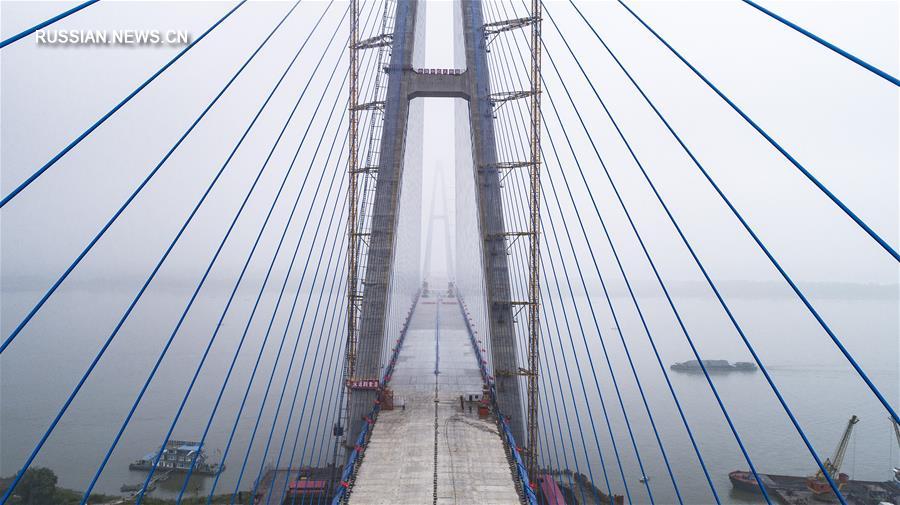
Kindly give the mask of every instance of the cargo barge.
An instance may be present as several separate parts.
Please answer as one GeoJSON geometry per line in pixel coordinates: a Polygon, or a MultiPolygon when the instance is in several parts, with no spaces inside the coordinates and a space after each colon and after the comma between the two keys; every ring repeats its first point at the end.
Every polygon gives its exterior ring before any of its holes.
{"type": "Polygon", "coordinates": [[[753,372],[757,370],[757,366],[753,363],[749,362],[736,362],[732,364],[726,360],[702,360],[703,368],[698,360],[690,360],[685,362],[675,363],[670,366],[670,370],[682,372],[702,373],[704,367],[709,373],[718,372],[753,372]]]}
{"type": "MultiPolygon", "coordinates": [[[[808,477],[768,474],[760,474],[760,479],[771,497],[775,498],[788,505],[811,504],[818,502],[838,502],[832,491],[825,493],[816,494],[808,486],[808,477]]],[[[852,480],[848,477],[840,486],[841,493],[849,505],[877,505],[883,503],[900,504],[900,485],[892,481],[868,481],[852,480]]],[[[741,471],[734,471],[729,474],[729,478],[735,490],[752,493],[760,493],[759,485],[751,472],[741,471]]]]}
{"type": "MultiPolygon", "coordinates": [[[[768,474],[759,474],[759,481],[752,472],[736,470],[728,474],[734,490],[761,494],[761,487],[772,497],[787,505],[808,505],[819,502],[836,503],[840,500],[820,467],[814,476],[795,476],[768,474]]],[[[825,460],[822,466],[848,505],[876,505],[887,504],[900,505],[900,480],[895,470],[895,479],[887,481],[873,481],[851,480],[848,475],[840,470],[854,426],[860,421],[854,414],[849,420],[842,436],[832,457],[825,460]]],[[[900,430],[891,418],[899,444],[900,442],[900,430]]]]}

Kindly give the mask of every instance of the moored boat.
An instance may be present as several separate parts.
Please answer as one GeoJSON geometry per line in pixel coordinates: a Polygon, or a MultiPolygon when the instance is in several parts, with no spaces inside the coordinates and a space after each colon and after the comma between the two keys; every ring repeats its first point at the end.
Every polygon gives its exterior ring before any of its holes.
{"type": "MultiPolygon", "coordinates": [[[[192,473],[203,475],[216,475],[224,470],[224,465],[208,462],[205,453],[198,442],[170,440],[160,456],[157,467],[158,471],[171,471],[183,473],[190,471],[193,464],[192,473]]],[[[148,471],[152,469],[158,453],[150,453],[131,463],[128,469],[142,471],[148,471]]]]}
{"type": "MultiPolygon", "coordinates": [[[[141,490],[144,484],[124,484],[120,487],[120,491],[124,493],[132,493],[137,492],[141,490]]],[[[155,490],[156,486],[151,484],[148,488],[146,492],[151,492],[155,490]]]]}
{"type": "MultiPolygon", "coordinates": [[[[760,493],[760,485],[757,481],[753,473],[748,471],[735,470],[729,473],[729,478],[734,489],[754,493],[760,493]]],[[[765,475],[760,475],[760,479],[765,486],[766,484],[765,475]]]]}

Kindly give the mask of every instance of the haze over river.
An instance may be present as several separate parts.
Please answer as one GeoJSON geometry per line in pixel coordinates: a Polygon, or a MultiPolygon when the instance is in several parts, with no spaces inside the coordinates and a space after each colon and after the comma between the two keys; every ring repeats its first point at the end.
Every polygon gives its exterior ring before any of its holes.
{"type": "MultiPolygon", "coordinates": [[[[822,457],[830,456],[851,413],[860,416],[842,469],[856,479],[887,480],[900,459],[885,411],[814,323],[800,312],[795,301],[786,297],[733,296],[729,299],[765,364],[822,457]]],[[[113,315],[122,313],[127,295],[121,289],[107,291],[69,290],[59,296],[1,358],[2,404],[0,439],[2,475],[15,472],[109,332],[113,315]]],[[[177,289],[159,290],[132,317],[34,463],[54,469],[62,487],[85,489],[170,331],[185,296],[177,289]]],[[[203,296],[178,336],[98,483],[96,491],[116,493],[122,484],[140,482],[144,473],[128,471],[128,464],[159,446],[210,334],[210,328],[225,298],[203,296]]],[[[803,476],[813,472],[815,464],[759,373],[716,374],[713,378],[759,471],[803,476]]],[[[886,296],[852,300],[830,295],[814,300],[887,397],[896,403],[898,395],[898,304],[889,289],[886,296]]],[[[614,297],[623,330],[683,496],[690,503],[711,503],[711,494],[646,339],[624,297],[614,297]]],[[[747,467],[702,375],[669,373],[719,493],[725,501],[752,502],[754,498],[732,493],[726,473],[747,467]]],[[[592,299],[657,504],[675,502],[673,490],[616,332],[605,321],[605,300],[597,297],[592,299]]],[[[246,318],[246,307],[228,317],[173,437],[181,439],[199,439],[246,318]]],[[[676,299],[704,359],[751,360],[709,298],[684,294],[676,299]]],[[[587,299],[578,299],[586,334],[632,497],[639,503],[647,499],[605,361],[587,309],[587,299]]],[[[225,445],[264,330],[260,319],[252,327],[206,444],[211,461],[225,445]]],[[[662,298],[643,296],[642,301],[665,365],[693,358],[671,321],[662,298]]],[[[234,487],[265,382],[260,374],[255,381],[217,492],[229,492],[234,487]]],[[[552,332],[553,350],[545,340],[545,378],[555,382],[545,393],[570,398],[564,363],[558,361],[560,384],[552,361],[561,357],[560,345],[571,347],[563,318],[557,306],[560,333],[552,332]]],[[[569,467],[575,469],[575,453],[581,473],[592,473],[599,488],[606,490],[599,458],[586,465],[574,409],[568,408],[575,447],[567,452],[569,467]]],[[[592,413],[613,492],[623,493],[624,489],[601,410],[592,413]]],[[[36,294],[23,291],[3,291],[3,334],[36,294]]],[[[568,364],[589,454],[597,454],[574,358],[568,364]]],[[[564,457],[556,446],[570,445],[568,427],[546,426],[544,451],[553,462],[564,457]]],[[[240,489],[248,490],[258,470],[269,425],[263,421],[240,489]]],[[[592,405],[599,405],[585,352],[565,353],[577,357],[592,405]]],[[[154,493],[159,497],[176,495],[182,480],[175,477],[154,493]]],[[[207,491],[213,479],[200,476],[189,486],[192,493],[207,491]]],[[[583,351],[576,319],[569,317],[576,351],[583,351]]],[[[270,367],[276,346],[268,344],[260,370],[270,367]]],[[[283,380],[284,360],[275,376],[276,386],[283,380]]],[[[275,401],[271,395],[266,407],[270,416],[275,401]]],[[[276,293],[272,292],[263,301],[272,304],[276,293]]],[[[555,331],[552,312],[545,316],[555,331]]],[[[273,440],[280,440],[282,420],[273,440]]],[[[274,463],[273,448],[266,463],[274,463]]],[[[314,426],[328,420],[311,419],[314,426]]]]}

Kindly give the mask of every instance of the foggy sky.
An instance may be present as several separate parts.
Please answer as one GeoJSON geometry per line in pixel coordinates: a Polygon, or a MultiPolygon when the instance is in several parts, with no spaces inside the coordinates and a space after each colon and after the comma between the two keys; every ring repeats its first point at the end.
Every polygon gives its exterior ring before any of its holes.
{"type": "MultiPolygon", "coordinates": [[[[891,244],[898,244],[898,89],[738,1],[713,2],[636,2],[635,9],[891,244]]],[[[259,2],[246,5],[2,211],[2,275],[7,286],[45,289],[161,157],[290,6],[282,2],[259,2]]],[[[622,9],[612,2],[583,2],[585,13],[793,277],[811,283],[896,284],[897,264],[622,9]]],[[[172,56],[177,47],[38,47],[30,36],[0,52],[2,60],[2,193],[7,193],[172,56]]],[[[325,2],[304,3],[67,282],[107,284],[145,277],[323,9],[325,2]]],[[[668,203],[715,278],[778,283],[777,275],[567,3],[553,0],[548,6],[668,203]]],[[[196,278],[224,231],[330,35],[323,29],[312,40],[161,273],[160,284],[196,278]]],[[[543,34],[639,227],[669,279],[690,284],[699,278],[681,244],[549,22],[543,34]]],[[[779,13],[894,75],[898,74],[898,2],[766,2],[779,13]]],[[[53,26],[71,29],[181,29],[197,36],[228,9],[218,2],[101,2],[53,26]]],[[[229,279],[240,266],[322,90],[327,71],[311,87],[274,158],[229,243],[212,277],[229,279]]],[[[639,282],[652,278],[546,56],[543,71],[611,233],[639,282]]],[[[427,214],[435,170],[452,169],[451,100],[428,99],[426,106],[423,214],[427,214]]],[[[435,1],[428,4],[428,67],[451,67],[450,2],[435,1]]],[[[5,37],[65,9],[62,3],[3,2],[2,31],[5,37]]],[[[289,184],[299,184],[327,114],[316,120],[289,184]]],[[[545,96],[544,110],[567,171],[575,173],[545,96]]],[[[439,236],[432,247],[434,268],[444,268],[443,247],[439,236]]],[[[277,235],[271,231],[262,239],[260,258],[272,253],[277,235]]],[[[345,4],[336,2],[325,19],[326,26],[335,26],[345,4]]],[[[284,201],[276,209],[274,229],[285,219],[290,206],[284,201]]],[[[322,106],[330,105],[343,73],[339,71],[322,106]]],[[[446,172],[448,207],[453,209],[452,176],[446,172]]],[[[342,43],[336,41],[324,61],[335,62],[342,43]]],[[[576,199],[587,207],[587,193],[574,187],[576,199]]],[[[600,234],[597,219],[587,217],[589,231],[600,234]]],[[[598,234],[593,244],[610,260],[598,234]]],[[[336,131],[340,109],[327,130],[336,131]]],[[[572,219],[572,209],[564,206],[562,216],[572,219]]],[[[262,261],[250,273],[261,276],[262,261]]]]}

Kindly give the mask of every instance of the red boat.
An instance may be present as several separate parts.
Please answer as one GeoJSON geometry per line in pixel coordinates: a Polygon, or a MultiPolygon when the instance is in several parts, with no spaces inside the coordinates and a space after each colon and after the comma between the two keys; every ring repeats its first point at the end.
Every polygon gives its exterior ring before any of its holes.
{"type": "MultiPolygon", "coordinates": [[[[755,493],[760,493],[760,485],[752,472],[736,470],[729,473],[729,478],[734,488],[738,490],[755,493]]],[[[764,485],[768,487],[766,481],[767,479],[765,475],[760,475],[760,479],[764,485]]]]}

